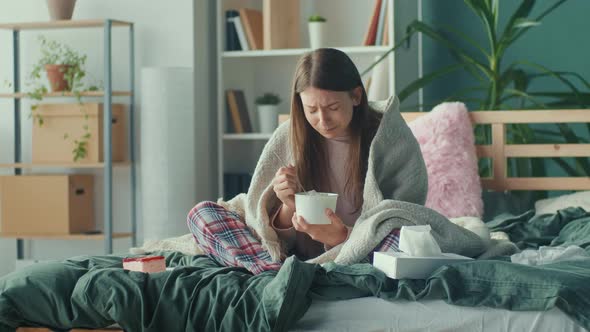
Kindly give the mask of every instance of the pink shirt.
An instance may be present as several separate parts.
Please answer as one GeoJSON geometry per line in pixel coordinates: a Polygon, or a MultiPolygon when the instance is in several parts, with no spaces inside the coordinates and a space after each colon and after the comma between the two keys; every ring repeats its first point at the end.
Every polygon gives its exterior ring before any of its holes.
{"type": "MultiPolygon", "coordinates": [[[[335,212],[349,228],[353,227],[360,214],[360,209],[355,212],[354,202],[354,198],[345,192],[346,178],[346,167],[349,162],[349,157],[350,141],[349,137],[341,137],[343,138],[325,139],[328,155],[328,176],[329,192],[333,192],[339,195],[335,212]]],[[[286,242],[289,250],[294,249],[297,256],[303,259],[307,259],[315,257],[323,253],[326,249],[322,243],[312,240],[306,233],[298,232],[292,227],[287,229],[278,229],[274,224],[278,214],[278,210],[271,222],[280,239],[286,242]]]]}

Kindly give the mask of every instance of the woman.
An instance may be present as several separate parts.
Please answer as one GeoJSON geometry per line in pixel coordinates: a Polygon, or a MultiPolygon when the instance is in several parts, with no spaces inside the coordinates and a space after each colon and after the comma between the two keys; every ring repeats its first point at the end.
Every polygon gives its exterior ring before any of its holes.
{"type": "MultiPolygon", "coordinates": [[[[366,92],[357,68],[346,54],[335,49],[318,49],[301,57],[298,63],[293,82],[289,139],[281,142],[276,150],[291,150],[293,165],[280,165],[272,180],[272,192],[280,204],[270,204],[263,219],[268,221],[289,253],[294,254],[303,259],[313,258],[346,241],[361,212],[363,204],[363,193],[371,143],[379,127],[382,114],[370,108],[366,92]],[[328,225],[311,225],[296,213],[294,195],[302,188],[324,192],[333,192],[339,195],[336,211],[326,210],[326,214],[332,222],[328,225]]],[[[281,264],[272,258],[264,247],[245,224],[243,215],[211,202],[199,203],[189,214],[187,223],[199,246],[209,255],[220,263],[229,266],[241,266],[256,274],[266,270],[277,270],[281,264]]],[[[398,232],[394,231],[382,241],[376,250],[397,249],[398,232]]],[[[258,184],[256,173],[263,173],[264,163],[262,156],[248,194],[252,195],[258,184]]],[[[422,205],[425,199],[425,189],[413,202],[422,205]]],[[[418,148],[417,157],[420,171],[426,170],[418,148]]],[[[417,145],[413,136],[409,140],[417,145]]],[[[409,129],[405,134],[411,136],[409,129]]],[[[272,199],[261,199],[265,202],[272,199]]]]}
{"type": "Polygon", "coordinates": [[[279,237],[287,242],[290,249],[294,248],[297,255],[306,259],[315,257],[322,253],[325,248],[333,247],[345,241],[349,232],[346,226],[352,227],[359,216],[362,204],[362,190],[367,166],[369,147],[379,125],[381,114],[369,108],[366,92],[356,66],[345,53],[334,49],[320,49],[301,58],[297,67],[293,86],[291,112],[291,148],[295,156],[296,166],[283,167],[279,169],[273,182],[274,191],[283,204],[274,220],[273,226],[279,233],[279,237]],[[298,190],[298,180],[304,188],[312,188],[317,191],[339,193],[336,211],[325,211],[333,224],[327,225],[310,225],[295,212],[294,195],[298,190]]]}

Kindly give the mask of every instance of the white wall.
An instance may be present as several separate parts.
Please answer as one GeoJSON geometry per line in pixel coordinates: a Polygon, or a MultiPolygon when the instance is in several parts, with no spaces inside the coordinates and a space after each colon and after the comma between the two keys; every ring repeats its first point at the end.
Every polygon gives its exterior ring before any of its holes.
{"type": "MultiPolygon", "coordinates": [[[[139,142],[139,127],[141,120],[140,97],[142,92],[137,90],[140,80],[140,68],[147,66],[207,66],[208,58],[195,60],[196,53],[202,55],[202,49],[210,49],[205,45],[195,45],[206,42],[207,37],[205,33],[194,34],[194,28],[199,26],[194,19],[198,15],[201,29],[207,26],[207,15],[202,13],[202,9],[207,7],[207,2],[199,0],[196,4],[191,0],[158,1],[154,0],[85,0],[77,2],[73,19],[100,19],[109,18],[135,22],[136,122],[136,142],[139,142]]],[[[93,78],[100,79],[103,73],[102,66],[102,29],[92,29],[28,31],[21,32],[21,79],[27,74],[31,65],[37,60],[39,53],[37,39],[39,33],[66,43],[88,55],[87,67],[93,78]]],[[[82,254],[103,254],[103,241],[59,241],[39,240],[25,242],[26,254],[36,259],[57,259],[82,254]]],[[[45,0],[20,0],[16,1],[4,1],[0,6],[0,23],[44,21],[49,19],[45,0]]],[[[114,170],[114,231],[128,231],[130,226],[130,191],[128,167],[114,170]]],[[[127,89],[129,82],[127,28],[113,28],[113,89],[127,89]]],[[[0,100],[0,163],[13,162],[13,132],[12,101],[0,100]]],[[[0,91],[8,92],[8,88],[3,84],[4,80],[12,81],[12,37],[10,31],[0,31],[0,91]]],[[[12,270],[16,256],[16,240],[0,239],[0,276],[12,270]]],[[[30,122],[27,118],[31,104],[23,101],[23,160],[30,160],[30,122]]],[[[195,104],[200,113],[197,119],[209,122],[209,91],[197,88],[200,98],[195,104]]],[[[97,172],[97,223],[102,224],[102,181],[101,172],[97,172]]],[[[130,244],[129,239],[114,240],[114,252],[126,252],[130,244]]],[[[209,189],[214,185],[200,179],[198,185],[203,188],[200,199],[212,199],[209,189]]],[[[138,232],[141,237],[141,203],[138,192],[138,232]]],[[[209,77],[197,76],[195,86],[201,86],[209,77]]],[[[0,169],[0,174],[11,174],[12,170],[0,169]]],[[[140,162],[139,146],[135,146],[136,156],[140,162]]],[[[201,175],[205,174],[215,167],[206,167],[201,175]]],[[[141,167],[139,163],[137,179],[139,185],[141,167]]],[[[198,69],[194,72],[208,74],[207,70],[198,69]]],[[[126,100],[114,98],[114,102],[126,100]]]]}

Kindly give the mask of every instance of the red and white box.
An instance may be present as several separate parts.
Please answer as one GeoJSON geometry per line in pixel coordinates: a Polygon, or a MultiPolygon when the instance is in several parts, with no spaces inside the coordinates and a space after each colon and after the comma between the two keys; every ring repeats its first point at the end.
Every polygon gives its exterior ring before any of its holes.
{"type": "Polygon", "coordinates": [[[148,273],[153,273],[162,272],[166,270],[166,264],[164,256],[146,256],[148,257],[131,258],[127,258],[123,259],[123,269],[127,270],[148,273]]]}

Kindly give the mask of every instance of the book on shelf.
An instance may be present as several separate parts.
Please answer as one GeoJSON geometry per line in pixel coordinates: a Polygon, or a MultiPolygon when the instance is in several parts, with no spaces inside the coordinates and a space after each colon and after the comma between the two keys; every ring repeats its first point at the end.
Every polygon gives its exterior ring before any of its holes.
{"type": "Polygon", "coordinates": [[[368,25],[365,35],[363,44],[364,46],[383,45],[387,45],[389,37],[388,27],[390,23],[389,20],[389,15],[387,15],[388,0],[376,0],[368,25]]]}
{"type": "Polygon", "coordinates": [[[385,21],[383,30],[383,37],[381,41],[380,45],[388,45],[389,43],[389,16],[388,14],[385,18],[385,21]]]}
{"type": "Polygon", "coordinates": [[[226,51],[240,51],[241,49],[240,43],[238,39],[238,34],[234,22],[233,18],[239,15],[239,12],[235,10],[227,10],[225,13],[226,22],[225,26],[226,26],[225,32],[226,38],[226,51]]]}
{"type": "Polygon", "coordinates": [[[225,172],[223,176],[224,190],[224,200],[228,200],[236,196],[236,194],[239,190],[238,189],[238,182],[234,174],[226,173],[225,172]]]}
{"type": "Polygon", "coordinates": [[[250,49],[254,50],[258,50],[263,49],[263,19],[262,12],[258,10],[251,9],[245,8],[240,8],[239,13],[241,20],[242,26],[246,34],[250,49]]]}
{"type": "Polygon", "coordinates": [[[249,115],[246,101],[244,93],[242,90],[227,90],[226,95],[228,115],[228,120],[231,120],[233,131],[235,133],[249,133],[253,131],[249,115]]]}
{"type": "Polygon", "coordinates": [[[372,15],[371,15],[366,33],[365,38],[363,45],[366,46],[375,45],[376,37],[377,33],[377,29],[380,13],[382,1],[388,1],[386,0],[376,0],[372,15]]]}
{"type": "Polygon", "coordinates": [[[247,193],[252,179],[252,174],[248,173],[235,173],[227,172],[223,174],[224,180],[224,199],[228,200],[242,193],[247,193]]]}
{"type": "Polygon", "coordinates": [[[234,25],[237,32],[238,39],[242,50],[245,51],[249,51],[250,49],[247,38],[245,33],[240,15],[238,15],[230,19],[234,21],[234,25]]]}
{"type": "Polygon", "coordinates": [[[376,38],[375,45],[382,45],[383,36],[384,32],[385,19],[387,15],[387,6],[388,2],[387,0],[383,0],[382,2],[380,11],[378,24],[376,34],[377,32],[376,38]]]}
{"type": "Polygon", "coordinates": [[[249,189],[251,182],[252,178],[252,174],[246,173],[240,175],[240,193],[247,193],[249,189]]]}

